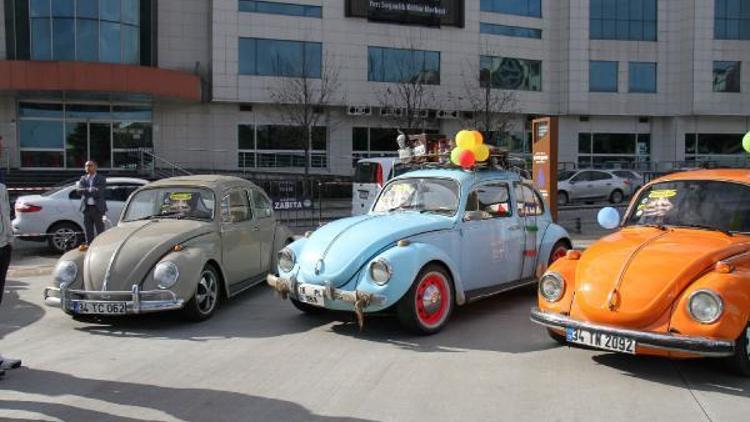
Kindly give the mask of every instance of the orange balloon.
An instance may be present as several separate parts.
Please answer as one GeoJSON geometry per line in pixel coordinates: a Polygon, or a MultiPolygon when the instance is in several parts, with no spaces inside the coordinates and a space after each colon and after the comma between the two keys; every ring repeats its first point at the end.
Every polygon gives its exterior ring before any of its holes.
{"type": "Polygon", "coordinates": [[[483,136],[481,132],[479,131],[473,130],[472,133],[475,138],[475,144],[478,146],[483,144],[484,142],[483,136]]]}

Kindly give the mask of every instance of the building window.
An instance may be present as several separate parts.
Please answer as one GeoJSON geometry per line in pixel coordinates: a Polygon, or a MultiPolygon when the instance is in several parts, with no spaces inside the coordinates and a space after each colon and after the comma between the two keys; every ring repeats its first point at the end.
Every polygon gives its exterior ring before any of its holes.
{"type": "Polygon", "coordinates": [[[59,168],[82,168],[86,160],[94,160],[103,168],[135,169],[142,164],[142,151],[150,152],[153,148],[152,133],[152,112],[149,105],[128,105],[60,103],[39,103],[21,102],[18,106],[18,135],[22,167],[59,168]]]}
{"type": "Polygon", "coordinates": [[[629,62],[629,92],[634,93],[657,93],[657,63],[639,62],[629,62]]]}
{"type": "MultiPolygon", "coordinates": [[[[304,143],[307,138],[306,130],[297,127],[276,125],[251,125],[243,124],[238,126],[238,168],[275,168],[288,167],[305,168],[305,152],[304,143]]],[[[309,168],[328,168],[327,151],[327,127],[313,127],[312,139],[309,150],[310,157],[309,168]]]]}
{"type": "Polygon", "coordinates": [[[480,11],[487,12],[536,17],[541,17],[542,13],[541,0],[481,0],[480,5],[480,11]]]}
{"type": "Polygon", "coordinates": [[[488,83],[493,88],[512,90],[535,91],[542,91],[542,62],[540,61],[505,57],[480,56],[480,73],[479,77],[481,86],[486,87],[488,83]]]}
{"type": "Polygon", "coordinates": [[[618,92],[618,62],[614,61],[590,61],[589,82],[589,88],[590,92],[618,92]]]}
{"type": "Polygon", "coordinates": [[[715,35],[715,39],[734,40],[750,40],[750,0],[715,0],[715,25],[714,29],[715,35]]]}
{"type": "Polygon", "coordinates": [[[657,0],[590,0],[590,38],[604,40],[624,40],[657,41],[657,0]]]}
{"type": "Polygon", "coordinates": [[[322,58],[322,43],[251,38],[239,38],[239,73],[245,75],[295,77],[321,78],[322,58]]]}
{"type": "Polygon", "coordinates": [[[293,4],[289,3],[281,3],[266,1],[244,0],[239,0],[239,10],[242,12],[247,12],[273,14],[305,17],[322,18],[322,7],[318,6],[293,4]]]}
{"type": "Polygon", "coordinates": [[[730,92],[739,93],[741,90],[740,86],[741,78],[741,62],[733,61],[713,61],[713,92],[730,92]]]}
{"type": "Polygon", "coordinates": [[[31,60],[54,60],[104,62],[113,63],[140,64],[140,0],[29,0],[30,56],[31,60]]]}
{"type": "Polygon", "coordinates": [[[701,134],[689,133],[685,135],[685,159],[688,161],[711,162],[721,165],[746,165],[747,156],[742,146],[742,139],[745,134],[701,134]]]}
{"type": "Polygon", "coordinates": [[[418,82],[431,85],[440,85],[440,52],[409,49],[400,49],[380,47],[368,47],[368,80],[375,82],[408,83],[418,82]]]}
{"type": "Polygon", "coordinates": [[[651,134],[605,133],[579,133],[578,145],[578,166],[582,168],[608,168],[631,167],[636,163],[650,161],[651,134]]]}
{"type": "Polygon", "coordinates": [[[480,33],[516,37],[542,39],[542,30],[540,29],[503,25],[484,23],[480,23],[480,33]]]}

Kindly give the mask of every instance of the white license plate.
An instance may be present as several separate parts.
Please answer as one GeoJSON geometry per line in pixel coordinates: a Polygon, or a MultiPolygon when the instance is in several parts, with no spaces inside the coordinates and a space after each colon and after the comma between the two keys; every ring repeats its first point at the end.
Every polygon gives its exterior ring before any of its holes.
{"type": "Polygon", "coordinates": [[[578,344],[604,350],[630,354],[635,354],[636,342],[634,340],[619,336],[600,333],[593,333],[587,330],[568,327],[566,330],[566,340],[570,343],[578,344]]]}
{"type": "Polygon", "coordinates": [[[365,200],[369,198],[369,193],[368,191],[364,191],[360,190],[358,191],[359,197],[360,199],[365,200]]]}
{"type": "Polygon", "coordinates": [[[127,314],[127,307],[126,302],[103,301],[97,302],[87,301],[89,302],[74,302],[74,312],[78,314],[90,314],[113,315],[127,314]]]}
{"type": "Polygon", "coordinates": [[[298,286],[297,290],[298,298],[301,302],[316,306],[322,307],[325,305],[324,301],[325,289],[323,286],[305,285],[303,284],[298,286]]]}

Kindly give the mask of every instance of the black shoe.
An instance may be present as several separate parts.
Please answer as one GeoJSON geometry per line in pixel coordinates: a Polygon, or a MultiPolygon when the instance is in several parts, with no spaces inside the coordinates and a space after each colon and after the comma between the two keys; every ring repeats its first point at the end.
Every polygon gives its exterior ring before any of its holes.
{"type": "Polygon", "coordinates": [[[6,371],[2,369],[0,369],[0,377],[4,376],[6,371]]]}
{"type": "Polygon", "coordinates": [[[3,358],[3,359],[0,363],[0,370],[4,370],[15,369],[19,368],[22,365],[22,361],[19,359],[15,359],[3,358]]]}

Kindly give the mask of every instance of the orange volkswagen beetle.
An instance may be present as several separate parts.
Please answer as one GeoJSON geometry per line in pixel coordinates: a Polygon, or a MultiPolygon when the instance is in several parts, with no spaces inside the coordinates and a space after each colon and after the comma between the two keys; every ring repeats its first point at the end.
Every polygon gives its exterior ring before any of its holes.
{"type": "Polygon", "coordinates": [[[554,263],[540,279],[537,308],[532,309],[531,320],[547,327],[550,334],[557,342],[624,353],[665,356],[674,358],[723,357],[737,373],[750,377],[750,327],[748,323],[750,311],[750,170],[700,170],[673,174],[655,180],[643,187],[633,199],[622,220],[612,208],[601,210],[598,221],[607,228],[619,227],[618,231],[599,240],[584,252],[570,251],[565,258],[554,263]]]}

